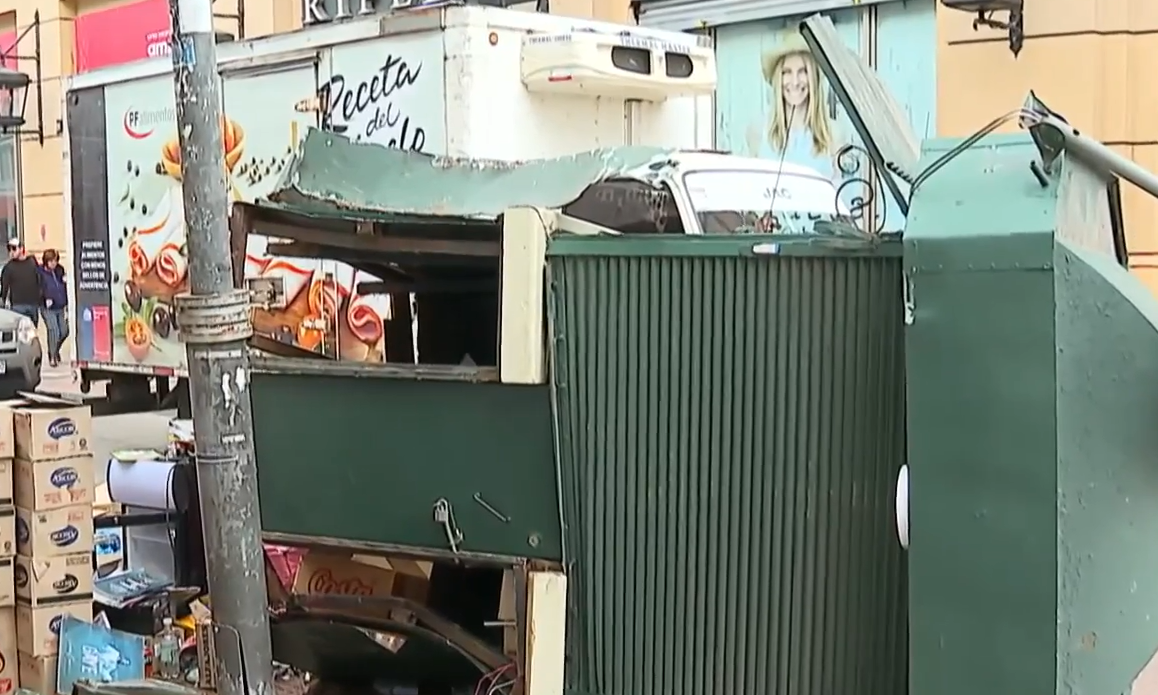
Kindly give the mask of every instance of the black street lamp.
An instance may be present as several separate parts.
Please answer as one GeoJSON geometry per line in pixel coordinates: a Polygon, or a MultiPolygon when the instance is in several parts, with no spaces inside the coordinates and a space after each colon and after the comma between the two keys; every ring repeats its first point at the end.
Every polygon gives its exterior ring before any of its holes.
{"type": "Polygon", "coordinates": [[[1022,48],[1024,41],[1024,29],[1023,20],[1024,0],[941,0],[942,5],[948,8],[977,14],[973,24],[974,30],[984,26],[1008,31],[1010,50],[1016,59],[1022,48]],[[1007,21],[1001,21],[994,18],[994,14],[1000,12],[1008,13],[1007,21]]]}
{"type": "Polygon", "coordinates": [[[0,130],[18,129],[25,124],[26,120],[24,114],[27,103],[28,93],[31,80],[30,75],[5,67],[0,67],[0,130]]]}
{"type": "MultiPolygon", "coordinates": [[[[33,63],[35,70],[33,76],[0,64],[0,135],[21,134],[35,135],[40,144],[44,145],[45,133],[43,121],[43,104],[40,18],[39,11],[34,11],[32,23],[22,31],[11,46],[0,47],[4,52],[0,56],[7,64],[19,64],[22,60],[33,63]],[[36,124],[35,130],[27,130],[23,127],[27,122],[25,115],[29,92],[35,88],[36,124]],[[16,50],[25,37],[31,35],[34,53],[21,55],[16,50]]],[[[57,133],[59,134],[64,124],[58,120],[57,133]]]]}

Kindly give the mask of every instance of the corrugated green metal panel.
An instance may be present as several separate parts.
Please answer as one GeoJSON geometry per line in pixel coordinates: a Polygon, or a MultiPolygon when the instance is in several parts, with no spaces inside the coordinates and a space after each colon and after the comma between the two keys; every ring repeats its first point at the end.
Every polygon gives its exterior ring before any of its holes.
{"type": "Polygon", "coordinates": [[[740,239],[732,253],[699,258],[676,252],[647,253],[648,242],[637,242],[638,255],[580,254],[582,240],[569,240],[568,253],[551,258],[554,358],[569,599],[568,692],[606,695],[811,694],[847,693],[901,695],[907,691],[905,569],[894,531],[894,484],[904,456],[903,302],[900,260],[891,253],[865,257],[750,257],[740,239]]]}

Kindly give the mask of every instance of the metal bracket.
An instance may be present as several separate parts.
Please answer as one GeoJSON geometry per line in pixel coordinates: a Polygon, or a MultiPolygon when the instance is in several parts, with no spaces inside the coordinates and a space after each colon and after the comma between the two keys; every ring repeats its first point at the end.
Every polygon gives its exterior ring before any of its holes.
{"type": "Polygon", "coordinates": [[[203,296],[181,293],[174,298],[176,323],[182,342],[194,344],[214,344],[247,340],[253,333],[250,317],[250,293],[248,288],[211,296],[203,296]]]}

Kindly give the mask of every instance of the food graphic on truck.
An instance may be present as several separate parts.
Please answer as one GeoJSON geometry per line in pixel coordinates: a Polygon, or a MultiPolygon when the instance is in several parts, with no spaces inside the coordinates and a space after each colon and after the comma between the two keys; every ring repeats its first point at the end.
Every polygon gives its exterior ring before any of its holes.
{"type": "MultiPolygon", "coordinates": [[[[185,367],[185,350],[174,321],[173,297],[189,290],[188,250],[181,182],[181,153],[177,132],[171,79],[157,77],[109,86],[106,91],[109,204],[109,254],[112,331],[111,362],[162,367],[185,367]]],[[[370,139],[379,132],[370,126],[394,123],[395,115],[367,113],[368,126],[350,122],[374,105],[342,101],[344,83],[317,88],[313,68],[231,77],[223,81],[225,112],[221,122],[227,184],[233,200],[251,201],[270,193],[305,132],[323,120],[369,132],[370,139]]],[[[379,279],[336,261],[277,257],[266,252],[267,238],[254,235],[249,238],[245,264],[246,278],[278,278],[285,291],[286,305],[279,308],[255,307],[253,314],[254,331],[281,342],[338,359],[379,362],[384,359],[385,323],[389,315],[388,295],[359,295],[357,285],[379,279]]],[[[424,143],[423,130],[407,121],[406,144],[420,149],[424,143]]],[[[422,64],[415,64],[402,87],[410,87],[420,73],[422,64]]],[[[398,138],[383,127],[380,134],[396,144],[398,138]]]]}

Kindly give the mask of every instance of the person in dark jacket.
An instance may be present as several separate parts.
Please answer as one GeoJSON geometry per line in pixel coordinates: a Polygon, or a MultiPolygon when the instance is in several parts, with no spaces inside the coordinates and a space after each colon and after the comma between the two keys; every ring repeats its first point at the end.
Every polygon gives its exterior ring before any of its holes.
{"type": "Polygon", "coordinates": [[[44,304],[41,310],[44,316],[47,330],[49,364],[54,367],[59,366],[61,359],[61,348],[69,333],[68,314],[67,316],[68,298],[64,270],[59,264],[59,255],[55,250],[50,249],[43,252],[39,270],[42,276],[44,304]]]}
{"type": "Polygon", "coordinates": [[[0,301],[4,302],[12,310],[29,318],[35,325],[39,326],[39,311],[43,303],[43,295],[42,276],[35,258],[27,254],[22,243],[17,239],[9,239],[8,244],[9,260],[0,273],[0,301]]]}

